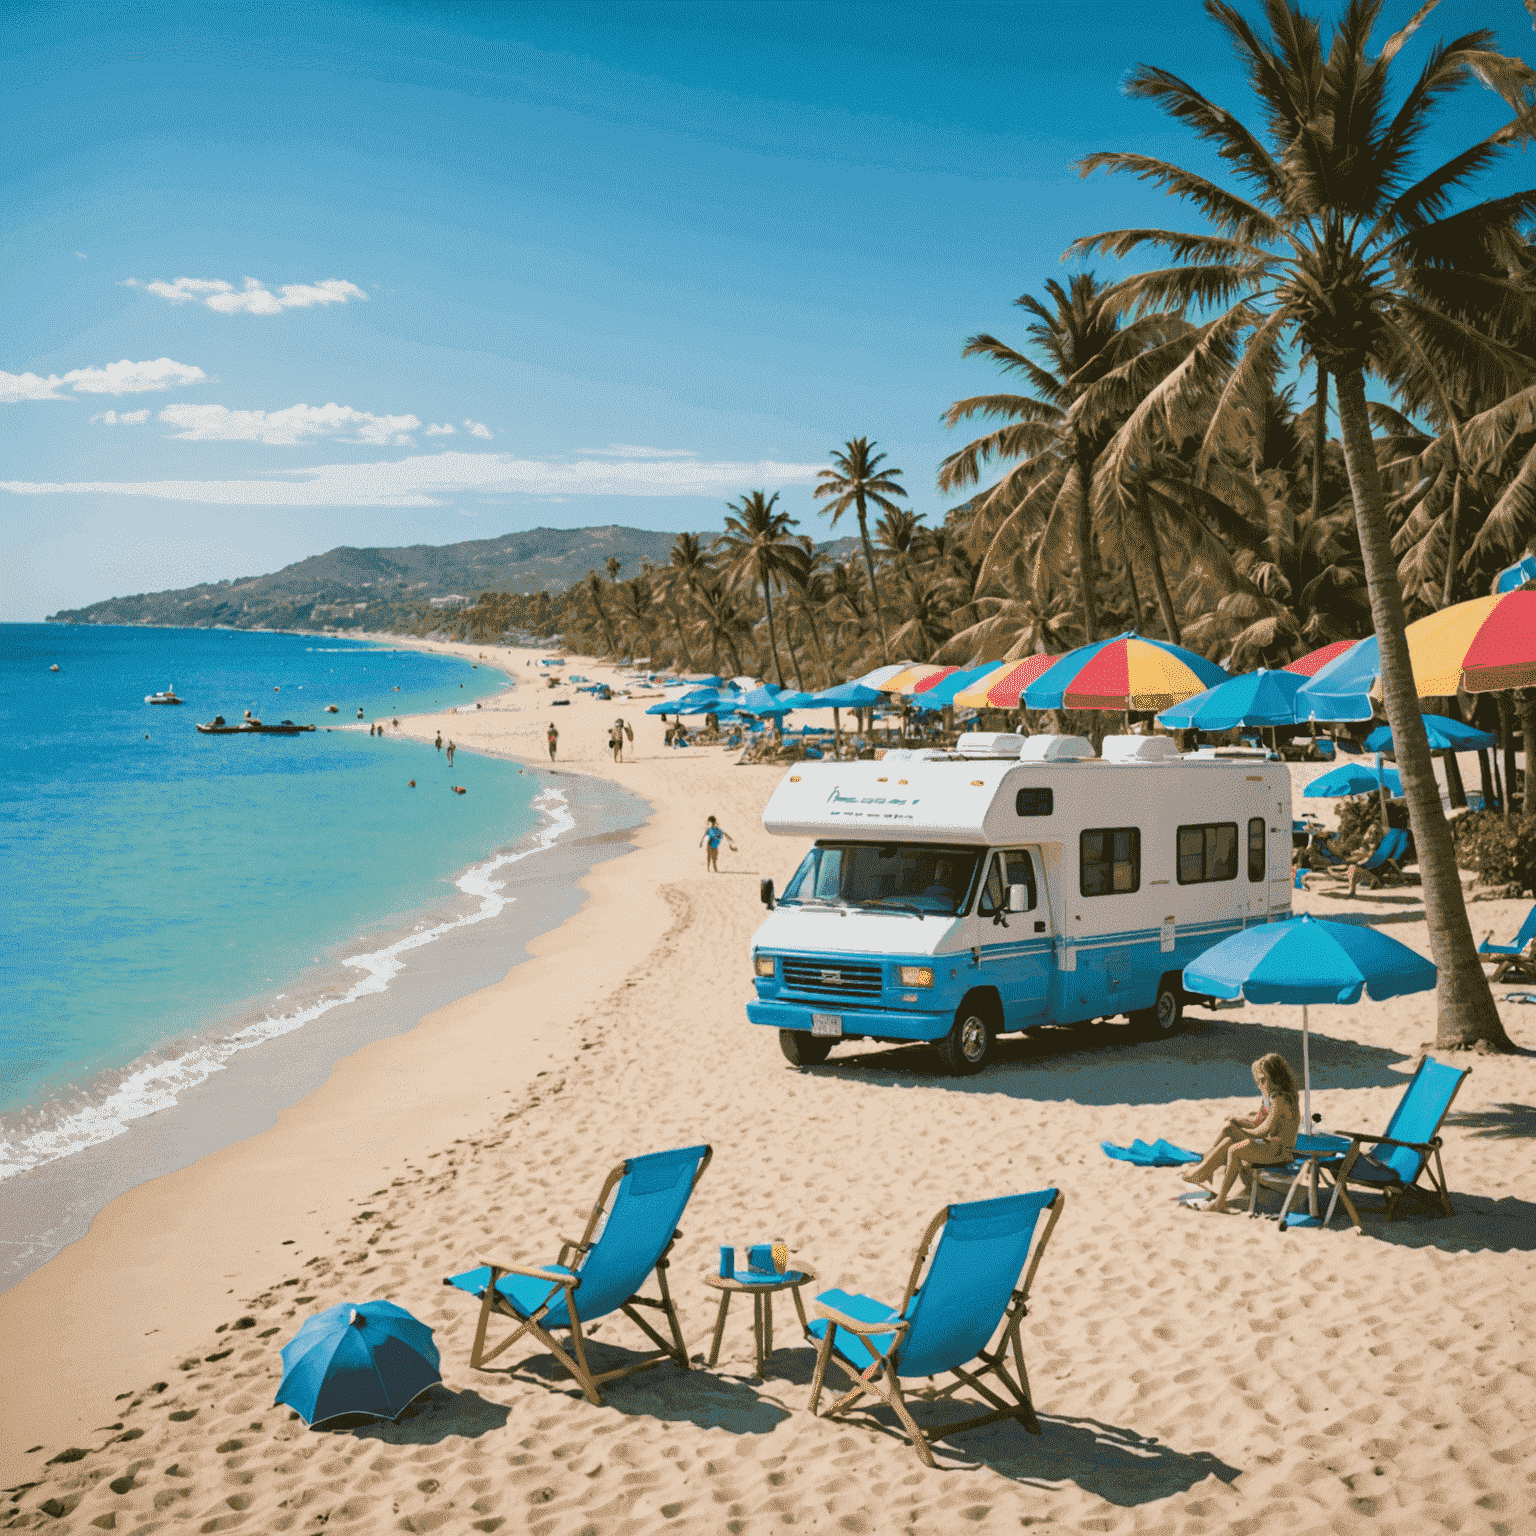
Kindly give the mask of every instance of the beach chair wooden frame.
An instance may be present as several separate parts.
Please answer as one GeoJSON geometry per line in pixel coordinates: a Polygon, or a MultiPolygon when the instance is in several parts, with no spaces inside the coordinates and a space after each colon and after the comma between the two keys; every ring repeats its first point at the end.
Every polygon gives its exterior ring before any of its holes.
{"type": "MultiPolygon", "coordinates": [[[[815,1416],[829,1365],[835,1365],[851,1387],[828,1407],[824,1417],[842,1416],[868,1394],[878,1398],[894,1411],[920,1459],[930,1468],[935,1466],[930,1439],[914,1419],[899,1378],[900,1352],[912,1326],[904,1317],[917,1290],[931,1245],[952,1214],[947,1206],[931,1222],[920,1243],[902,1301],[890,1320],[872,1322],[853,1317],[817,1299],[812,1305],[828,1325],[818,1347],[809,1410],[815,1416]],[[859,1373],[833,1352],[839,1328],[856,1335],[875,1358],[859,1373]],[[890,1342],[883,1346],[878,1341],[889,1334],[890,1342]]],[[[994,1347],[980,1350],[981,1370],[950,1366],[947,1371],[957,1379],[944,1388],[926,1388],[909,1395],[927,1402],[944,1401],[966,1386],[992,1405],[991,1410],[957,1423],[947,1423],[934,1433],[945,1437],[1006,1419],[1016,1419],[1032,1435],[1043,1433],[1034,1408],[1020,1338],[1028,1297],[1042,1257],[1066,1202],[1059,1190],[1049,1205],[1046,1227],[1035,1240],[1023,1278],[1012,1293],[994,1347]],[[1000,1391],[991,1391],[983,1378],[994,1378],[1000,1391]],[[1011,1351],[1017,1378],[1009,1373],[1008,1358],[1011,1351]]]]}
{"type": "MultiPolygon", "coordinates": [[[[1352,1142],[1340,1166],[1327,1169],[1335,1185],[1323,1224],[1329,1225],[1341,1200],[1357,1232],[1363,1229],[1360,1214],[1349,1194],[1350,1184],[1383,1197],[1387,1221],[1395,1220],[1403,1200],[1411,1200],[1434,1215],[1455,1216],[1443,1170],[1440,1128],[1469,1072],[1470,1068],[1448,1068],[1426,1056],[1421,1060],[1399,1106],[1399,1112],[1414,1093],[1427,1066],[1457,1074],[1439,1110],[1431,1135],[1423,1140],[1399,1139],[1387,1134],[1341,1131],[1335,1134],[1352,1142]],[[1417,1166],[1410,1180],[1393,1168],[1381,1173],[1383,1166],[1372,1158],[1373,1176],[1367,1178],[1355,1172],[1367,1144],[1373,1149],[1405,1149],[1417,1155],[1417,1166]],[[1427,1177],[1429,1188],[1421,1187],[1420,1180],[1427,1177]]],[[[1398,1116],[1396,1112],[1387,1130],[1394,1130],[1398,1116]]]]}
{"type": "MultiPolygon", "coordinates": [[[[489,1263],[470,1359],[471,1369],[483,1369],[527,1334],[543,1345],[575,1379],[589,1402],[602,1406],[601,1385],[653,1367],[669,1359],[686,1372],[691,1366],[667,1279],[670,1252],[683,1232],[674,1228],[650,1270],[656,1277],[660,1298],[632,1294],[617,1307],[657,1346],[652,1353],[617,1368],[595,1373],[588,1362],[583,1326],[611,1313],[607,1310],[584,1320],[580,1308],[581,1261],[600,1239],[596,1235],[611,1194],[631,1167],[627,1159],[609,1171],[579,1240],[563,1237],[555,1267],[489,1263]],[[498,1281],[511,1274],[549,1282],[550,1290],[529,1316],[520,1315],[498,1288],[498,1281]],[[515,1329],[492,1347],[486,1348],[489,1325],[496,1314],[517,1323],[515,1329]],[[549,1325],[569,1332],[569,1349],[564,1348],[544,1324],[550,1313],[563,1305],[568,1321],[549,1325]],[[671,1335],[670,1342],[637,1311],[638,1306],[663,1312],[671,1335]]],[[[712,1158],[712,1147],[706,1146],[689,1186],[689,1198],[712,1158]]]]}

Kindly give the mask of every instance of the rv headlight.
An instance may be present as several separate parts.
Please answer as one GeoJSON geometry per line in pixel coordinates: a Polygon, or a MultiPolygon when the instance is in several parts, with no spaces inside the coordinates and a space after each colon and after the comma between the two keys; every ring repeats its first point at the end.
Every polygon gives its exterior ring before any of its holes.
{"type": "Polygon", "coordinates": [[[776,973],[776,964],[774,956],[758,954],[754,958],[755,973],[758,977],[773,978],[776,973]]]}
{"type": "Polygon", "coordinates": [[[899,972],[901,985],[909,987],[932,987],[934,983],[934,973],[932,968],[924,966],[901,966],[899,972]]]}

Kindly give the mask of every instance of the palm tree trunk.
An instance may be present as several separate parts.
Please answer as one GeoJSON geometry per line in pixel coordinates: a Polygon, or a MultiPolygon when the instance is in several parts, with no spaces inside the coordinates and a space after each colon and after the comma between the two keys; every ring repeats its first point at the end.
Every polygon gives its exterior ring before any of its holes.
{"type": "Polygon", "coordinates": [[[889,664],[889,647],[883,611],[878,594],[873,547],[868,533],[866,510],[863,498],[858,496],[856,506],[861,541],[867,572],[870,581],[872,602],[881,638],[882,660],[889,664]]]}
{"type": "Polygon", "coordinates": [[[1154,530],[1147,505],[1145,483],[1139,485],[1136,508],[1138,527],[1152,570],[1160,613],[1168,640],[1175,644],[1181,644],[1181,635],[1154,530]]]}
{"type": "Polygon", "coordinates": [[[762,587],[764,599],[769,642],[773,665],[781,689],[786,685],[780,657],[777,647],[776,632],[771,597],[771,579],[767,572],[762,572],[762,587]]]}
{"type": "Polygon", "coordinates": [[[1074,528],[1074,542],[1078,558],[1085,636],[1085,642],[1091,644],[1097,640],[1098,617],[1091,503],[1091,464],[1085,461],[1087,455],[1080,453],[1074,461],[1071,472],[1078,476],[1074,528]]]}
{"type": "Polygon", "coordinates": [[[1458,546],[1463,485],[1463,477],[1458,469],[1455,476],[1451,509],[1447,535],[1447,547],[1440,607],[1452,605],[1454,582],[1460,555],[1458,546]]]}
{"type": "Polygon", "coordinates": [[[823,687],[831,686],[833,679],[813,606],[808,600],[804,613],[823,675],[823,687]]]}
{"type": "Polygon", "coordinates": [[[681,617],[675,600],[669,600],[668,605],[676,630],[684,664],[687,671],[691,672],[695,670],[691,652],[687,642],[681,617]]]}
{"type": "Polygon", "coordinates": [[[791,655],[797,687],[804,689],[805,675],[793,638],[793,629],[794,613],[792,607],[786,606],[783,616],[786,643],[791,655]]]}
{"type": "MultiPolygon", "coordinates": [[[[1321,512],[1327,439],[1326,432],[1326,420],[1328,389],[1328,373],[1324,364],[1319,360],[1316,369],[1316,380],[1312,442],[1312,478],[1311,527],[1316,528],[1321,512]]],[[[1286,528],[1287,542],[1294,542],[1294,526],[1286,528]]]]}
{"type": "Polygon", "coordinates": [[[1523,807],[1524,815],[1528,818],[1536,819],[1536,691],[1525,689],[1516,694],[1517,709],[1521,725],[1523,750],[1525,759],[1523,807]]]}
{"type": "Polygon", "coordinates": [[[1334,376],[1346,459],[1375,631],[1378,638],[1382,688],[1420,865],[1427,927],[1438,976],[1436,1045],[1441,1048],[1467,1048],[1484,1043],[1498,1050],[1513,1050],[1498,1015],[1477,951],[1463,898],[1454,847],[1444,815],[1417,696],[1405,632],[1405,620],[1369,419],[1362,372],[1356,367],[1334,376]]]}

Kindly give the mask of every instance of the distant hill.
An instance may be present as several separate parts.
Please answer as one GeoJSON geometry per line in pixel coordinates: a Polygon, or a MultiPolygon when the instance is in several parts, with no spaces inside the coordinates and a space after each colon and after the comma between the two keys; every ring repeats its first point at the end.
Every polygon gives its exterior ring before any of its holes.
{"type": "MultiPolygon", "coordinates": [[[[577,529],[541,528],[444,546],[418,545],[396,548],[340,547],[263,576],[245,577],[178,590],[114,598],[48,616],[48,622],[265,629],[390,629],[419,619],[423,608],[449,608],[489,590],[516,593],[559,592],[615,556],[623,563],[622,578],[639,574],[644,562],[665,566],[675,534],[612,525],[577,529]]],[[[839,559],[857,546],[855,540],[839,539],[822,546],[839,559]]]]}

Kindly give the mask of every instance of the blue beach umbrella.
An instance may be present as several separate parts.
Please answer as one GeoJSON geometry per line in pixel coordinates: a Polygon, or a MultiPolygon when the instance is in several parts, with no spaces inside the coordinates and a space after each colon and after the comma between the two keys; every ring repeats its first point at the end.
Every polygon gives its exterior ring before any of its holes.
{"type": "Polygon", "coordinates": [[[1382,769],[1379,762],[1375,771],[1361,763],[1342,764],[1312,781],[1302,793],[1305,798],[1338,798],[1355,795],[1375,793],[1384,788],[1389,794],[1400,796],[1403,792],[1400,776],[1396,769],[1382,769]]]}
{"type": "MultiPolygon", "coordinates": [[[[1497,747],[1498,737],[1447,717],[1424,714],[1423,721],[1431,751],[1472,751],[1497,747]]],[[[1393,751],[1393,738],[1391,726],[1383,724],[1365,738],[1365,747],[1370,751],[1381,753],[1393,751]]]]}
{"type": "Polygon", "coordinates": [[[1234,934],[1205,952],[1184,971],[1184,985],[1188,991],[1229,999],[1241,996],[1254,1003],[1286,1003],[1303,1007],[1304,1127],[1311,1128],[1307,1006],[1311,1004],[1354,1004],[1367,992],[1375,1001],[1432,990],[1438,981],[1436,965],[1401,943],[1369,926],[1325,921],[1305,915],[1283,922],[1260,925],[1234,934]]]}
{"type": "Polygon", "coordinates": [[[1493,588],[1495,595],[1520,589],[1528,582],[1536,580],[1536,556],[1528,555],[1517,563],[1501,571],[1496,578],[1493,588]]]}
{"type": "Polygon", "coordinates": [[[781,716],[788,713],[795,705],[785,701],[800,697],[789,690],[781,690],[769,684],[752,690],[736,701],[737,707],[745,712],[761,716],[781,716]]]}
{"type": "Polygon", "coordinates": [[[1380,671],[1378,642],[1372,635],[1342,653],[1304,682],[1295,695],[1295,706],[1298,720],[1348,722],[1369,720],[1375,715],[1371,693],[1380,671]]]}
{"type": "Polygon", "coordinates": [[[440,1381],[439,1356],[429,1327],[398,1306],[383,1299],[354,1306],[343,1302],[309,1318],[282,1351],[285,1372],[274,1403],[291,1407],[311,1426],[342,1415],[365,1414],[393,1420],[423,1391],[440,1381]]]}
{"type": "Polygon", "coordinates": [[[1300,675],[1282,670],[1260,670],[1233,677],[1160,713],[1156,719],[1170,729],[1228,730],[1240,726],[1263,727],[1297,724],[1295,695],[1306,679],[1300,675]]]}
{"type": "Polygon", "coordinates": [[[817,707],[863,708],[886,703],[888,696],[879,691],[856,682],[848,682],[811,695],[817,707]]]}

